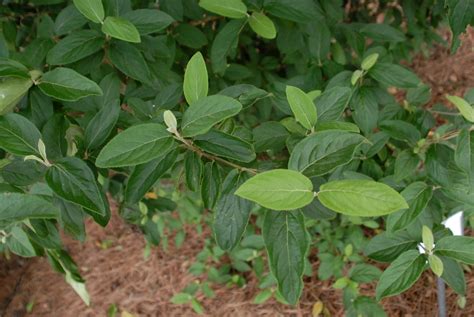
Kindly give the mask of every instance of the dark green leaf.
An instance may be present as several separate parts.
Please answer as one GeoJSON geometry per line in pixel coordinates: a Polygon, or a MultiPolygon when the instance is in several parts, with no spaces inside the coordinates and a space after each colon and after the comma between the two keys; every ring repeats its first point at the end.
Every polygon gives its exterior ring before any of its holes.
{"type": "Polygon", "coordinates": [[[198,101],[190,105],[190,107],[184,112],[181,125],[182,129],[182,133],[184,137],[190,137],[206,133],[217,123],[235,115],[241,111],[242,106],[238,101],[226,96],[215,95],[199,99],[198,101]]]}
{"type": "Polygon", "coordinates": [[[396,181],[401,181],[408,177],[414,175],[417,167],[420,161],[417,155],[414,154],[412,150],[406,149],[398,154],[395,161],[394,173],[394,177],[396,181]]]}
{"type": "Polygon", "coordinates": [[[205,134],[195,137],[194,145],[195,144],[206,152],[233,160],[247,163],[252,161],[257,157],[251,145],[241,139],[226,133],[216,130],[212,130],[205,134]]]}
{"type": "Polygon", "coordinates": [[[252,205],[248,200],[239,197],[234,194],[237,188],[248,179],[248,175],[237,170],[232,170],[227,176],[223,182],[221,194],[214,211],[215,212],[214,216],[213,229],[217,243],[222,250],[231,250],[238,244],[244,232],[248,222],[252,205]]]}
{"type": "Polygon", "coordinates": [[[15,107],[21,100],[28,91],[33,84],[32,80],[28,78],[7,77],[5,78],[0,78],[0,115],[3,115],[12,112],[15,107]]]}
{"type": "Polygon", "coordinates": [[[396,231],[402,229],[406,227],[416,219],[427,206],[432,196],[432,188],[425,183],[421,182],[415,182],[406,187],[401,193],[409,205],[408,209],[398,211],[392,214],[390,214],[387,220],[387,229],[391,231],[396,231]]]}
{"type": "Polygon", "coordinates": [[[321,9],[314,2],[310,0],[301,0],[297,1],[289,0],[266,0],[264,6],[265,10],[271,14],[277,17],[299,23],[303,23],[310,22],[322,15],[321,9]]]}
{"type": "Polygon", "coordinates": [[[288,131],[285,128],[281,123],[272,121],[267,121],[269,122],[264,122],[255,128],[254,128],[252,132],[255,143],[255,149],[257,153],[269,150],[276,151],[282,150],[285,146],[285,142],[289,135],[288,131]]]}
{"type": "Polygon", "coordinates": [[[210,55],[213,72],[222,75],[225,71],[227,67],[227,58],[231,53],[237,46],[239,38],[239,35],[245,25],[245,20],[234,20],[227,23],[219,32],[214,40],[211,48],[210,55]]]}
{"type": "Polygon", "coordinates": [[[318,118],[318,122],[331,121],[336,120],[340,118],[344,110],[348,104],[351,93],[350,89],[345,87],[335,87],[327,90],[316,99],[315,102],[317,108],[318,118]]]}
{"type": "Polygon", "coordinates": [[[363,26],[360,30],[361,33],[366,36],[371,38],[376,41],[381,42],[402,42],[406,40],[403,32],[387,24],[383,23],[371,23],[363,26]]]}
{"type": "Polygon", "coordinates": [[[20,227],[13,227],[7,240],[7,245],[10,250],[14,253],[23,257],[32,257],[37,255],[37,254],[28,236],[24,230],[20,227]]]}
{"type": "Polygon", "coordinates": [[[94,82],[71,69],[59,67],[46,73],[41,78],[39,88],[47,95],[63,101],[75,101],[87,96],[98,95],[102,95],[102,89],[94,82]]]}
{"type": "Polygon", "coordinates": [[[409,288],[417,281],[424,269],[426,261],[426,257],[422,255],[416,250],[411,250],[403,253],[384,271],[376,288],[376,295],[377,301],[389,296],[393,296],[401,293],[409,288]]]}
{"type": "Polygon", "coordinates": [[[203,203],[204,207],[208,209],[213,209],[219,197],[221,184],[221,177],[220,172],[218,166],[215,162],[209,162],[204,165],[201,187],[201,196],[203,203]]]}
{"type": "Polygon", "coordinates": [[[120,133],[116,136],[108,143],[104,147],[99,154],[96,161],[97,166],[103,168],[107,168],[129,166],[134,166],[146,163],[168,152],[174,145],[173,139],[170,134],[163,125],[154,123],[147,123],[133,126],[120,133]]]}
{"type": "Polygon", "coordinates": [[[86,236],[85,223],[85,214],[80,206],[66,201],[62,199],[58,198],[55,201],[60,211],[59,218],[59,222],[64,231],[70,235],[74,238],[81,241],[81,242],[85,240],[86,236]]]}
{"type": "Polygon", "coordinates": [[[7,151],[20,156],[33,155],[39,155],[38,148],[38,142],[41,137],[41,134],[35,126],[29,120],[22,116],[17,114],[8,114],[4,116],[0,116],[0,147],[7,151]]]}
{"type": "Polygon", "coordinates": [[[439,240],[436,244],[434,249],[436,254],[442,256],[448,257],[467,264],[474,265],[474,237],[462,236],[448,236],[439,240]]]}
{"type": "Polygon", "coordinates": [[[35,161],[29,160],[25,161],[21,160],[17,160],[12,162],[0,170],[0,174],[4,181],[10,184],[18,186],[27,186],[41,180],[42,176],[43,176],[45,171],[44,166],[40,163],[35,161]]]}
{"type": "Polygon", "coordinates": [[[193,191],[197,191],[201,182],[202,175],[203,171],[203,163],[201,159],[197,153],[193,152],[188,152],[185,156],[185,161],[184,161],[186,177],[186,184],[189,190],[193,191]]]}
{"type": "Polygon", "coordinates": [[[95,176],[86,163],[79,159],[74,157],[67,157],[56,161],[48,170],[45,177],[46,181],[51,189],[60,197],[68,201],[82,206],[100,225],[105,226],[110,218],[110,212],[107,199],[99,187],[95,176]]]}
{"type": "Polygon", "coordinates": [[[377,63],[370,69],[369,74],[373,79],[384,85],[389,86],[393,86],[399,88],[413,88],[418,86],[421,82],[417,75],[411,71],[399,65],[387,63],[377,63]]]}
{"type": "Polygon", "coordinates": [[[416,128],[416,127],[409,123],[401,120],[384,120],[380,125],[381,130],[392,138],[397,140],[409,142],[414,144],[421,138],[421,134],[416,128]]]}
{"type": "Polygon", "coordinates": [[[443,264],[444,269],[441,278],[457,293],[462,296],[466,296],[466,283],[463,270],[460,264],[454,260],[447,257],[439,256],[443,264]]]}
{"type": "Polygon", "coordinates": [[[64,35],[70,32],[80,28],[87,23],[87,19],[78,11],[74,5],[69,5],[60,12],[56,18],[54,26],[54,30],[56,35],[64,35]]]}
{"type": "Polygon", "coordinates": [[[298,211],[276,212],[267,210],[262,229],[262,233],[264,238],[271,270],[278,283],[278,289],[288,303],[295,305],[300,297],[303,287],[302,277],[305,269],[305,260],[309,247],[309,242],[308,235],[305,228],[303,215],[298,211]]]}
{"type": "Polygon", "coordinates": [[[374,280],[378,280],[380,276],[382,273],[380,269],[372,265],[362,263],[354,266],[349,272],[349,277],[354,281],[360,283],[368,283],[373,281],[374,280]]]}
{"type": "Polygon", "coordinates": [[[0,58],[0,77],[15,77],[27,79],[30,79],[30,76],[28,72],[28,68],[27,68],[22,64],[14,60],[2,58],[0,58]]]}
{"type": "Polygon", "coordinates": [[[140,51],[133,45],[129,43],[117,41],[113,41],[111,45],[109,51],[109,55],[110,59],[114,66],[118,68],[122,72],[126,75],[134,79],[146,84],[151,84],[151,75],[150,70],[147,64],[140,51]]]}
{"type": "Polygon", "coordinates": [[[27,219],[57,218],[59,213],[58,209],[55,207],[48,201],[36,195],[15,193],[0,193],[0,228],[4,228],[9,225],[17,222],[21,222],[27,219]]]}
{"type": "Polygon", "coordinates": [[[298,143],[292,152],[290,158],[288,165],[289,169],[297,170],[310,177],[313,176],[323,175],[332,171],[337,167],[348,163],[352,160],[356,150],[364,140],[362,136],[358,134],[342,131],[334,130],[330,130],[316,133],[304,139],[298,143]]]}
{"type": "Polygon", "coordinates": [[[375,260],[383,262],[391,262],[395,260],[400,254],[408,250],[412,249],[417,246],[417,241],[409,237],[406,232],[391,233],[387,232],[384,232],[372,238],[367,245],[364,251],[367,256],[375,260]]]}
{"type": "Polygon", "coordinates": [[[172,167],[176,160],[178,152],[176,150],[172,150],[167,153],[147,163],[135,166],[135,167],[129,177],[125,191],[125,201],[130,204],[134,204],[138,202],[158,180],[165,173],[172,167]]]}
{"type": "Polygon", "coordinates": [[[93,30],[84,30],[80,31],[77,31],[66,37],[56,44],[49,52],[47,56],[47,62],[52,65],[69,64],[80,60],[93,54],[101,49],[105,42],[105,38],[99,33],[93,30]]]}
{"type": "Polygon", "coordinates": [[[172,17],[164,12],[159,10],[151,9],[139,9],[137,10],[129,11],[122,16],[136,26],[136,28],[141,35],[147,35],[145,34],[155,33],[163,30],[167,27],[174,21],[172,17]]]}
{"type": "Polygon", "coordinates": [[[105,142],[112,131],[119,117],[120,111],[120,102],[117,98],[116,100],[109,100],[109,102],[104,105],[100,111],[96,113],[87,126],[84,132],[84,142],[87,150],[93,150],[101,146],[105,142]]]}

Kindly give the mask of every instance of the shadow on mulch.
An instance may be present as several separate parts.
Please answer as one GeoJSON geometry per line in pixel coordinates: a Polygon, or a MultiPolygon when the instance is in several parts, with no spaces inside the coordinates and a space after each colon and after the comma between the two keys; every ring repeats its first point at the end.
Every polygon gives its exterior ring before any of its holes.
{"type": "MultiPolygon", "coordinates": [[[[60,275],[53,272],[45,258],[25,259],[13,258],[10,262],[0,257],[0,316],[16,317],[29,316],[67,317],[72,316],[106,316],[107,309],[112,304],[137,316],[193,316],[193,312],[188,306],[177,306],[170,303],[170,298],[196,279],[187,272],[210,232],[198,235],[191,226],[186,228],[187,240],[180,250],[170,243],[169,249],[155,248],[147,261],[143,256],[144,242],[143,235],[125,224],[115,215],[105,230],[91,222],[87,224],[88,237],[84,245],[65,237],[65,245],[79,265],[88,287],[92,300],[91,306],[87,308],[60,275]],[[34,303],[32,313],[26,313],[27,303],[34,303]],[[100,246],[105,239],[112,245],[105,249],[100,246]]],[[[320,299],[334,316],[343,316],[342,292],[331,288],[332,281],[318,281],[316,277],[306,278],[304,292],[298,307],[287,307],[272,300],[260,305],[251,304],[259,290],[256,278],[250,275],[247,279],[249,283],[243,288],[229,288],[224,285],[216,285],[214,289],[216,295],[214,299],[200,298],[208,316],[310,316],[313,304],[320,299]]],[[[444,102],[446,93],[462,96],[467,89],[474,86],[474,32],[472,28],[464,38],[464,43],[456,55],[451,55],[445,47],[437,46],[428,60],[420,56],[415,58],[412,67],[424,81],[432,87],[432,99],[429,103],[444,102]]],[[[406,293],[383,300],[383,305],[389,316],[437,316],[436,278],[426,271],[418,282],[406,293]]],[[[457,296],[448,287],[447,292],[447,305],[449,316],[474,316],[474,291],[468,292],[466,309],[460,310],[456,304],[457,296]]],[[[474,274],[470,272],[467,276],[467,290],[474,290],[474,274]]],[[[374,295],[374,284],[365,284],[362,288],[362,293],[374,295]]],[[[317,271],[318,263],[314,263],[313,272],[317,271]]]]}

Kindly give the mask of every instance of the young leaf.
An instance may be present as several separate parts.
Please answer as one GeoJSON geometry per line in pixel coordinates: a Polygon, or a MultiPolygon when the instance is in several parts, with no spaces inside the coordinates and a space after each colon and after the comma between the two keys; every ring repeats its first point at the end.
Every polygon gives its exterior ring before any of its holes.
{"type": "Polygon", "coordinates": [[[48,201],[36,195],[15,193],[0,193],[0,228],[4,228],[12,224],[24,221],[28,219],[42,219],[57,218],[59,214],[59,210],[48,201]]]}
{"type": "Polygon", "coordinates": [[[186,100],[189,105],[190,105],[202,98],[206,97],[208,93],[208,75],[205,62],[203,57],[201,53],[197,51],[193,56],[188,62],[184,76],[184,80],[183,89],[186,100]]]}
{"type": "Polygon", "coordinates": [[[19,156],[35,155],[39,155],[38,146],[38,142],[41,137],[41,134],[31,121],[20,115],[11,113],[0,117],[0,148],[19,156]]]}
{"type": "Polygon", "coordinates": [[[309,177],[323,175],[330,172],[339,166],[349,163],[353,158],[355,152],[365,139],[358,134],[343,131],[333,130],[329,130],[316,133],[304,139],[296,145],[291,154],[288,165],[288,169],[297,170],[309,177]]]}
{"type": "Polygon", "coordinates": [[[431,270],[439,277],[441,277],[443,273],[444,270],[443,263],[439,257],[433,254],[431,254],[428,256],[428,260],[431,270]]]}
{"type": "Polygon", "coordinates": [[[136,43],[140,43],[141,41],[140,35],[136,27],[129,21],[123,18],[108,16],[105,20],[102,26],[102,32],[114,38],[128,42],[136,43]]]}
{"type": "Polygon", "coordinates": [[[274,39],[276,36],[276,29],[274,24],[273,21],[264,14],[259,12],[253,12],[249,19],[249,24],[253,31],[262,37],[268,39],[274,39]]]}
{"type": "Polygon", "coordinates": [[[246,173],[240,173],[235,169],[228,174],[223,183],[220,197],[214,210],[213,232],[214,232],[216,241],[220,248],[224,250],[232,250],[239,242],[246,228],[250,215],[252,204],[247,200],[239,197],[234,194],[237,188],[249,178],[246,173]]]}
{"type": "Polygon", "coordinates": [[[102,95],[102,89],[94,82],[71,69],[59,67],[44,74],[41,78],[39,86],[42,92],[51,97],[65,101],[75,101],[87,96],[102,95]]]}
{"type": "Polygon", "coordinates": [[[102,22],[104,18],[104,9],[101,0],[73,0],[75,7],[87,18],[93,22],[98,23],[102,23],[102,22]]]}
{"type": "Polygon", "coordinates": [[[296,87],[290,86],[286,86],[286,93],[289,105],[297,121],[304,127],[310,131],[315,125],[317,120],[317,113],[316,108],[312,101],[305,92],[300,89],[296,87]]]}
{"type": "Polygon", "coordinates": [[[242,106],[238,101],[226,96],[215,95],[202,98],[190,105],[190,107],[184,112],[181,125],[182,129],[182,135],[185,137],[190,137],[206,133],[217,123],[235,115],[241,111],[242,106]]]}
{"type": "Polygon", "coordinates": [[[472,122],[474,123],[474,107],[471,105],[464,99],[460,97],[456,96],[447,95],[447,97],[446,97],[449,101],[455,105],[461,114],[467,121],[472,122]]]}
{"type": "Polygon", "coordinates": [[[108,168],[128,166],[134,166],[146,163],[168,152],[174,145],[173,139],[170,134],[163,125],[155,123],[146,123],[133,126],[120,133],[116,136],[102,149],[97,158],[96,165],[102,168],[108,168]]]}
{"type": "Polygon", "coordinates": [[[379,57],[379,55],[378,53],[374,53],[364,58],[364,59],[361,64],[361,69],[367,71],[371,69],[376,63],[379,57]]]}
{"type": "Polygon", "coordinates": [[[195,137],[194,144],[208,153],[241,162],[248,163],[256,159],[256,155],[251,144],[232,135],[216,130],[212,130],[205,134],[195,137]]]}
{"type": "Polygon", "coordinates": [[[474,238],[466,236],[448,236],[438,240],[434,249],[435,254],[448,257],[467,264],[474,265],[474,238]]]}
{"type": "Polygon", "coordinates": [[[130,204],[137,204],[148,191],[158,180],[162,176],[172,167],[176,160],[178,153],[176,150],[172,150],[167,153],[147,163],[135,166],[129,177],[125,191],[125,201],[130,204]]]}
{"type": "Polygon", "coordinates": [[[376,297],[378,301],[389,296],[393,296],[401,293],[409,288],[417,281],[424,269],[426,260],[425,256],[421,255],[417,250],[409,250],[400,255],[382,274],[376,289],[376,297]]]}
{"type": "Polygon", "coordinates": [[[318,198],[324,206],[330,209],[350,216],[373,217],[389,214],[401,209],[408,208],[406,201],[399,193],[387,185],[369,180],[357,179],[334,181],[322,185],[318,194],[318,198]]]}
{"type": "Polygon", "coordinates": [[[266,208],[277,210],[291,210],[300,208],[309,204],[313,199],[313,185],[311,181],[301,173],[291,170],[277,169],[258,174],[248,180],[242,185],[238,189],[235,193],[238,196],[255,202],[266,208]]]}
{"type": "Polygon", "coordinates": [[[423,225],[422,230],[422,240],[425,248],[430,252],[433,250],[434,244],[434,239],[433,234],[430,228],[425,225],[423,225]]]}
{"type": "Polygon", "coordinates": [[[199,5],[206,10],[226,17],[237,19],[245,18],[247,15],[247,8],[245,4],[240,0],[200,0],[199,5]]]}
{"type": "Polygon", "coordinates": [[[98,32],[94,30],[83,30],[81,31],[77,31],[66,37],[56,44],[49,52],[47,56],[47,63],[53,65],[60,65],[69,64],[78,61],[95,53],[101,49],[105,42],[105,38],[98,32]]]}
{"type": "Polygon", "coordinates": [[[55,161],[52,167],[48,169],[45,178],[48,185],[56,194],[67,201],[77,204],[83,207],[100,225],[105,226],[110,218],[110,212],[107,199],[99,186],[93,173],[84,161],[74,157],[68,157],[55,161]]]}
{"type": "Polygon", "coordinates": [[[268,210],[265,215],[262,231],[268,255],[271,271],[277,280],[278,288],[280,292],[288,303],[292,305],[296,304],[301,294],[303,287],[303,282],[302,278],[305,268],[305,260],[309,247],[309,243],[308,234],[305,228],[304,219],[303,215],[298,211],[276,212],[268,210]]]}

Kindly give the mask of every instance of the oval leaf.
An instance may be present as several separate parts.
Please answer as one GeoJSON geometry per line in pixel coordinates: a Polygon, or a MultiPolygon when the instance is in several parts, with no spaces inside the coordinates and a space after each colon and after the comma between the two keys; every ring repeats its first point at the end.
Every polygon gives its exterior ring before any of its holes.
{"type": "Polygon", "coordinates": [[[31,155],[39,155],[38,146],[38,142],[41,137],[41,134],[34,124],[23,116],[11,113],[4,116],[0,116],[0,147],[11,153],[22,156],[31,155]]]}
{"type": "Polygon", "coordinates": [[[264,14],[259,12],[255,12],[250,16],[249,20],[249,24],[252,29],[253,30],[259,35],[264,38],[269,39],[274,39],[276,36],[276,29],[274,24],[273,21],[264,14]]]}
{"type": "Polygon", "coordinates": [[[104,17],[104,9],[101,0],[73,0],[74,4],[79,11],[87,18],[92,21],[96,23],[100,23],[103,21],[104,17]]]}
{"type": "Polygon", "coordinates": [[[170,134],[163,125],[154,123],[147,123],[130,127],[116,136],[102,149],[97,158],[96,163],[97,167],[106,168],[132,166],[139,165],[150,161],[168,152],[174,144],[173,140],[170,134]]]}
{"type": "Polygon", "coordinates": [[[136,27],[129,21],[123,18],[108,16],[105,20],[102,26],[102,31],[106,34],[114,38],[125,41],[135,43],[140,43],[141,41],[140,35],[136,27]]]}
{"type": "Polygon", "coordinates": [[[291,109],[297,121],[304,127],[309,130],[313,128],[316,123],[317,117],[316,107],[314,105],[312,101],[307,94],[300,89],[296,87],[291,86],[287,86],[286,91],[287,99],[291,109]]]}
{"type": "Polygon", "coordinates": [[[299,172],[282,169],[276,169],[259,174],[253,177],[240,186],[235,194],[241,197],[255,202],[266,208],[277,210],[291,210],[301,208],[309,204],[313,199],[313,185],[310,180],[299,172]]]}
{"type": "Polygon", "coordinates": [[[98,96],[102,95],[102,89],[94,82],[71,69],[59,67],[51,71],[44,74],[41,78],[39,88],[47,95],[63,101],[75,101],[85,97],[94,95],[98,96]]]}
{"type": "Polygon", "coordinates": [[[66,37],[56,44],[49,52],[47,56],[47,60],[48,64],[54,65],[69,64],[80,60],[93,54],[101,49],[105,42],[105,38],[99,32],[92,30],[84,30],[82,31],[77,31],[66,37]]]}
{"type": "Polygon", "coordinates": [[[0,228],[4,228],[7,226],[17,222],[21,222],[28,219],[34,219],[57,218],[59,214],[59,210],[48,201],[38,196],[29,194],[11,193],[0,193],[0,228]]]}
{"type": "Polygon", "coordinates": [[[227,17],[237,19],[243,18],[247,16],[247,8],[245,4],[240,0],[201,0],[199,3],[200,6],[206,10],[227,17]]]}
{"type": "Polygon", "coordinates": [[[370,180],[354,179],[349,180],[343,180],[330,182],[321,186],[318,197],[322,204],[328,208],[337,212],[352,216],[371,217],[386,215],[401,209],[408,208],[408,205],[403,197],[393,189],[387,185],[370,180]]]}
{"type": "Polygon", "coordinates": [[[190,105],[183,115],[181,126],[182,126],[182,133],[184,137],[190,137],[206,133],[217,123],[225,119],[233,116],[240,112],[243,106],[238,101],[226,96],[215,95],[202,98],[198,101],[190,105]]]}
{"type": "Polygon", "coordinates": [[[184,80],[183,89],[186,100],[189,105],[195,102],[199,99],[207,96],[208,92],[208,75],[205,62],[203,57],[201,53],[197,52],[188,62],[184,76],[184,80]]]}

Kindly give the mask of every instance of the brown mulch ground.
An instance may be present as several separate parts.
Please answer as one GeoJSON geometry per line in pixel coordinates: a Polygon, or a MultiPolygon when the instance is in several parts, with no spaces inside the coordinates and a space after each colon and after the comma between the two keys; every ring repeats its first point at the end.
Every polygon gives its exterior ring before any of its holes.
{"type": "MultiPolygon", "coordinates": [[[[77,262],[87,283],[93,304],[87,308],[60,275],[54,272],[44,258],[26,259],[13,258],[10,262],[0,257],[0,316],[49,316],[54,317],[83,316],[106,316],[107,308],[114,303],[121,311],[125,310],[137,316],[192,316],[193,312],[188,306],[177,306],[170,303],[170,298],[195,279],[188,271],[209,232],[200,235],[191,227],[186,228],[187,238],[183,248],[177,249],[172,243],[167,251],[156,247],[147,261],[143,256],[144,241],[142,235],[123,223],[117,216],[104,230],[91,222],[87,223],[88,237],[84,244],[65,238],[65,244],[77,262]],[[100,245],[103,240],[111,241],[112,245],[104,250],[100,245]],[[26,304],[34,302],[32,313],[26,313],[26,304]]],[[[208,316],[309,316],[314,302],[321,300],[333,316],[343,316],[343,310],[340,291],[331,288],[332,281],[321,282],[315,277],[306,280],[302,300],[296,308],[287,307],[271,300],[261,305],[251,304],[258,291],[256,278],[249,276],[247,287],[241,288],[217,285],[213,288],[217,296],[212,299],[201,298],[208,316]]],[[[445,47],[436,46],[430,58],[416,57],[412,66],[422,79],[433,88],[433,100],[429,103],[444,102],[446,93],[462,96],[466,89],[474,86],[474,31],[471,29],[458,53],[452,56],[445,47]]],[[[425,273],[415,286],[402,295],[383,300],[383,305],[390,316],[436,316],[436,279],[429,273],[425,273]]],[[[449,316],[474,316],[474,273],[467,274],[468,292],[466,309],[460,310],[456,304],[457,296],[447,288],[449,316]]],[[[364,285],[363,293],[373,294],[374,285],[364,285]]],[[[313,272],[316,272],[318,263],[314,263],[313,272]]]]}

